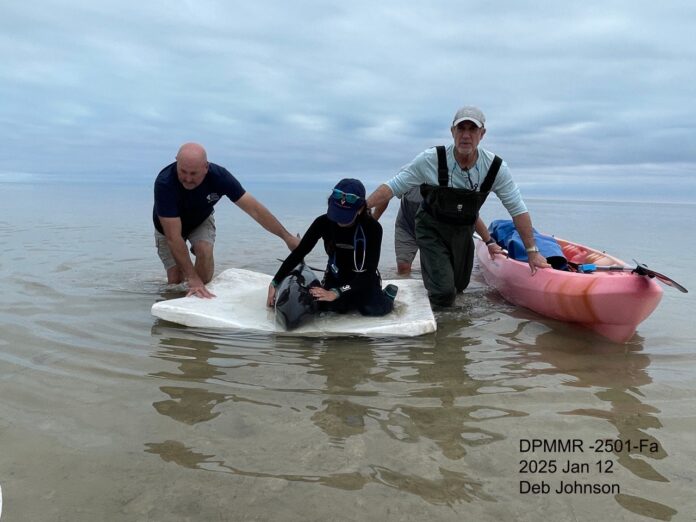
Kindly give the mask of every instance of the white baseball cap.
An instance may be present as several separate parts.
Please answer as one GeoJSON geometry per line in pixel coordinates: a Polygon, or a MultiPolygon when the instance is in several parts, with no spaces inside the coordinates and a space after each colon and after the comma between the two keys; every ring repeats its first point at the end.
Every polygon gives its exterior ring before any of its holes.
{"type": "Polygon", "coordinates": [[[457,111],[455,115],[453,120],[452,127],[454,127],[463,121],[471,121],[479,127],[479,128],[484,127],[485,121],[485,117],[482,111],[478,108],[474,106],[464,106],[457,111]]]}

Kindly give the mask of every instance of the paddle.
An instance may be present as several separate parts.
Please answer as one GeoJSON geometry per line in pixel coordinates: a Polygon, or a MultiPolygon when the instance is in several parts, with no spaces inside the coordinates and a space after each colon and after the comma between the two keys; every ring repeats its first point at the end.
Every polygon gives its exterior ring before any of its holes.
{"type": "Polygon", "coordinates": [[[619,265],[603,266],[592,264],[579,264],[568,261],[568,264],[579,272],[584,273],[591,273],[595,271],[614,271],[631,272],[638,275],[647,276],[651,278],[656,278],[667,286],[670,286],[684,293],[688,293],[687,289],[672,279],[660,273],[650,269],[645,264],[637,262],[634,258],[634,262],[637,266],[633,268],[619,265]]]}

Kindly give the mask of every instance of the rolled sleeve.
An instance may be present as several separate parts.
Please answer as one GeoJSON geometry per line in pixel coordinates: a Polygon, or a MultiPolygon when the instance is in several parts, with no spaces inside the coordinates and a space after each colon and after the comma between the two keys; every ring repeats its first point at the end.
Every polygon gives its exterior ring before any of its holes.
{"type": "Polygon", "coordinates": [[[385,183],[396,197],[400,198],[412,188],[428,182],[429,178],[435,177],[437,180],[437,162],[435,150],[433,147],[421,153],[417,156],[408,164],[402,167],[396,176],[385,183]]]}

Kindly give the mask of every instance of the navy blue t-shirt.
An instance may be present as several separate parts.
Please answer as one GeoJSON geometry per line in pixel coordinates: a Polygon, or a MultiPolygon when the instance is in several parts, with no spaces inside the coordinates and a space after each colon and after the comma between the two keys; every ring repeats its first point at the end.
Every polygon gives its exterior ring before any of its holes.
{"type": "Polygon", "coordinates": [[[176,168],[176,161],[163,169],[157,176],[154,186],[154,196],[153,219],[155,228],[162,234],[163,230],[158,216],[167,217],[180,217],[182,224],[182,237],[186,238],[191,232],[213,213],[213,207],[223,196],[227,196],[234,203],[246,193],[239,181],[226,169],[213,163],[209,163],[208,171],[202,183],[194,189],[188,190],[181,184],[178,178],[176,168]]]}

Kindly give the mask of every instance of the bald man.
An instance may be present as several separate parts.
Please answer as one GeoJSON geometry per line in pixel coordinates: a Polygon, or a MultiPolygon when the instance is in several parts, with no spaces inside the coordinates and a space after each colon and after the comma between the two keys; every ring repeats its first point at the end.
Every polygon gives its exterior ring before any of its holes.
{"type": "Polygon", "coordinates": [[[282,239],[291,251],[299,244],[299,238],[289,233],[268,209],[256,200],[226,168],[208,162],[206,150],[197,143],[186,143],[180,147],[175,162],[167,166],[158,174],[154,187],[154,199],[153,218],[158,254],[166,270],[168,283],[176,284],[186,281],[189,289],[187,294],[205,298],[216,297],[204,286],[213,278],[214,266],[213,249],[215,238],[214,206],[224,195],[267,230],[282,239]],[[195,257],[195,265],[191,260],[186,242],[191,244],[191,252],[195,257]]]}

